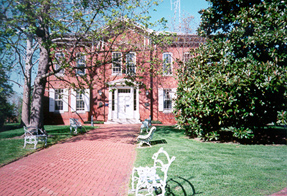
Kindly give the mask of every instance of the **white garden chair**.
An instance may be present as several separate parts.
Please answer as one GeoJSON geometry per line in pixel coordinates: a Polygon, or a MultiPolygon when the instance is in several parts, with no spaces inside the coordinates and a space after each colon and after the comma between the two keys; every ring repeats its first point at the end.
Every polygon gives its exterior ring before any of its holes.
{"type": "Polygon", "coordinates": [[[72,133],[73,127],[75,129],[74,133],[77,134],[78,132],[77,131],[79,127],[82,131],[82,126],[80,122],[79,123],[78,119],[74,118],[70,118],[70,133],[72,133]]]}
{"type": "Polygon", "coordinates": [[[154,125],[150,130],[147,135],[139,135],[137,138],[138,143],[139,141],[139,147],[143,145],[143,143],[145,143],[151,147],[150,140],[151,142],[154,133],[156,129],[156,128],[154,125]]]}
{"type": "Polygon", "coordinates": [[[27,143],[28,144],[32,144],[34,145],[34,149],[36,149],[36,147],[39,141],[41,141],[45,142],[45,145],[47,145],[47,136],[42,130],[37,127],[32,127],[34,126],[25,127],[24,125],[24,147],[22,148],[26,148],[27,143]]]}
{"type": "Polygon", "coordinates": [[[154,159],[154,163],[153,167],[135,167],[133,168],[132,177],[132,191],[135,192],[136,196],[145,195],[145,196],[150,195],[154,195],[155,190],[159,195],[164,196],[166,191],[165,190],[168,170],[171,164],[175,159],[175,157],[170,158],[167,152],[162,149],[164,148],[160,148],[158,152],[157,152],[153,155],[152,159],[154,159]],[[164,155],[163,160],[159,159],[159,155],[164,155]],[[143,193],[145,191],[144,195],[140,193],[141,189],[145,189],[147,190],[142,190],[143,193]],[[137,183],[136,185],[135,187],[135,183],[137,183]]]}

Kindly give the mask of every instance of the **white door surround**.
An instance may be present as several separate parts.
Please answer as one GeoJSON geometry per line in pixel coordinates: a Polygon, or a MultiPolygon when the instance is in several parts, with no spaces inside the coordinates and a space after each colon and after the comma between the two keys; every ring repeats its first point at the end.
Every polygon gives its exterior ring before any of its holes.
{"type": "Polygon", "coordinates": [[[116,80],[109,83],[110,87],[109,88],[109,107],[108,120],[107,124],[112,123],[140,123],[139,118],[140,120],[139,109],[139,90],[136,85],[132,86],[128,86],[125,84],[126,80],[124,79],[119,79],[121,80],[116,80]]]}

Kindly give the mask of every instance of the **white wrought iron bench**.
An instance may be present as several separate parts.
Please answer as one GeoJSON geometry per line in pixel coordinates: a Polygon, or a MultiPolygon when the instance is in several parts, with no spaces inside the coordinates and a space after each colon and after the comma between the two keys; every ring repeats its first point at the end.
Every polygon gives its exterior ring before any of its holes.
{"type": "Polygon", "coordinates": [[[139,147],[141,146],[145,143],[151,147],[150,140],[151,142],[154,133],[156,129],[156,128],[154,125],[150,130],[147,135],[139,135],[137,138],[138,143],[139,141],[139,147]]]}
{"type": "Polygon", "coordinates": [[[28,144],[32,144],[34,145],[34,149],[36,149],[36,147],[39,141],[45,142],[45,145],[47,145],[47,136],[42,129],[37,128],[39,127],[35,127],[31,126],[27,127],[24,126],[24,147],[22,148],[26,148],[27,143],[28,144]]]}
{"type": "Polygon", "coordinates": [[[142,133],[142,132],[145,128],[147,133],[148,133],[148,130],[151,125],[151,118],[147,119],[146,119],[142,122],[141,129],[140,133],[142,133]]]}
{"type": "Polygon", "coordinates": [[[78,120],[79,119],[71,118],[70,119],[70,133],[72,133],[73,127],[75,129],[74,133],[77,134],[78,132],[77,133],[78,128],[82,129],[82,125],[81,124],[78,120]]]}
{"type": "Polygon", "coordinates": [[[136,193],[135,194],[136,196],[143,195],[154,195],[155,192],[158,195],[164,196],[166,191],[165,190],[167,180],[167,176],[168,170],[171,164],[175,159],[175,157],[170,158],[167,152],[162,149],[164,148],[160,148],[158,152],[155,153],[152,157],[153,160],[154,158],[154,163],[153,167],[134,167],[132,173],[132,191],[136,193]],[[138,193],[142,191],[142,194],[138,193]],[[135,183],[137,183],[136,185],[135,187],[135,183]]]}

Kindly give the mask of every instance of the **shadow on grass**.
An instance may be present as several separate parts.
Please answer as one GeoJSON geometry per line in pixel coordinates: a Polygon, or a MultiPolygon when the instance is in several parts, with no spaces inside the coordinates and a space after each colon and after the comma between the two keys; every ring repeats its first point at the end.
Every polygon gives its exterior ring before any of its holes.
{"type": "Polygon", "coordinates": [[[171,178],[167,181],[166,186],[166,195],[170,196],[174,196],[178,195],[187,196],[195,195],[196,194],[195,189],[191,182],[183,177],[177,176],[178,177],[171,178]]]}
{"type": "Polygon", "coordinates": [[[225,142],[237,142],[243,144],[287,144],[287,127],[285,126],[267,126],[267,127],[259,129],[255,129],[254,132],[254,138],[250,139],[240,139],[233,137],[233,133],[231,132],[222,132],[220,133],[221,137],[220,142],[224,143],[225,142]]]}

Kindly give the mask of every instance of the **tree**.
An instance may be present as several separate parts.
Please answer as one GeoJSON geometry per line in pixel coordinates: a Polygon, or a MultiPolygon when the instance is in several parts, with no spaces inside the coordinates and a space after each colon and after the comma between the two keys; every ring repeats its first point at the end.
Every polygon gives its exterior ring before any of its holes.
{"type": "MultiPolygon", "coordinates": [[[[39,58],[37,75],[34,82],[34,89],[32,94],[31,113],[29,124],[34,126],[43,127],[43,116],[42,105],[44,92],[48,76],[58,74],[62,68],[69,68],[69,64],[76,60],[75,53],[81,44],[88,40],[97,40],[97,44],[103,39],[111,36],[109,31],[103,26],[110,26],[120,19],[125,19],[129,18],[134,22],[138,22],[142,24],[146,27],[150,26],[149,18],[146,14],[150,6],[158,2],[151,0],[143,2],[136,0],[108,0],[86,1],[79,0],[73,1],[67,1],[63,0],[55,1],[44,0],[38,1],[16,1],[12,0],[8,2],[1,0],[3,14],[1,14],[1,30],[6,37],[13,39],[19,31],[28,35],[32,39],[36,41],[39,47],[39,58]],[[53,66],[53,55],[60,43],[64,43],[68,44],[69,50],[69,59],[59,69],[55,70],[53,66]]],[[[81,77],[78,81],[87,81],[87,77],[81,77]]],[[[118,32],[117,27],[115,27],[114,32],[118,32]]],[[[96,64],[102,64],[106,62],[99,62],[96,64]]],[[[112,41],[109,47],[112,47],[113,43],[112,41]]]]}
{"type": "Polygon", "coordinates": [[[239,0],[230,2],[226,1],[210,0],[210,8],[201,11],[202,15],[202,22],[198,31],[201,36],[205,36],[208,40],[205,44],[198,49],[190,52],[194,56],[181,73],[178,90],[178,98],[176,101],[177,115],[177,119],[180,126],[187,126],[187,132],[191,135],[199,136],[205,139],[218,139],[220,135],[223,131],[232,131],[234,137],[243,138],[249,138],[254,136],[254,131],[272,122],[276,122],[277,111],[286,110],[287,42],[287,31],[286,2],[282,1],[249,1],[239,0]]]}
{"type": "Polygon", "coordinates": [[[12,89],[11,85],[9,85],[8,81],[8,77],[6,72],[5,69],[1,63],[0,66],[0,128],[2,127],[4,123],[7,118],[12,116],[13,108],[13,107],[8,101],[9,96],[12,94],[12,89]]]}

